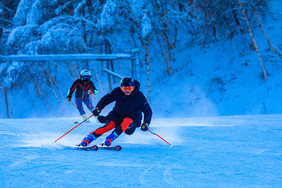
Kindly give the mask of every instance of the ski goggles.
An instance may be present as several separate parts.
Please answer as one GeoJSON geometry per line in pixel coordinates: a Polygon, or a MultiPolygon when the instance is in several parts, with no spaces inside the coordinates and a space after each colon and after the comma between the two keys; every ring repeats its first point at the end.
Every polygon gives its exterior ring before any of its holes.
{"type": "Polygon", "coordinates": [[[85,80],[90,80],[91,76],[87,76],[89,75],[85,76],[82,76],[82,79],[85,80]]]}
{"type": "Polygon", "coordinates": [[[121,89],[123,92],[130,91],[128,92],[132,92],[134,88],[133,86],[122,86],[121,89]]]}

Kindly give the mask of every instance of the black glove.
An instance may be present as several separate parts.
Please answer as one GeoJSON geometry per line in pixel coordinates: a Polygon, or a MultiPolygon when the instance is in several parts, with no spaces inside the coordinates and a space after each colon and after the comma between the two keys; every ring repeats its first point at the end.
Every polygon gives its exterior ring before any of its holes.
{"type": "Polygon", "coordinates": [[[145,122],[144,121],[141,127],[142,132],[143,131],[147,131],[149,128],[149,124],[145,122]]]}
{"type": "Polygon", "coordinates": [[[71,101],[72,96],[70,95],[71,96],[67,96],[67,100],[70,101],[71,101]]]}
{"type": "Polygon", "coordinates": [[[94,116],[99,116],[100,112],[101,112],[99,108],[97,106],[92,112],[94,116]]]}
{"type": "Polygon", "coordinates": [[[97,118],[100,123],[104,123],[109,119],[107,117],[103,116],[98,116],[98,118],[97,118]]]}

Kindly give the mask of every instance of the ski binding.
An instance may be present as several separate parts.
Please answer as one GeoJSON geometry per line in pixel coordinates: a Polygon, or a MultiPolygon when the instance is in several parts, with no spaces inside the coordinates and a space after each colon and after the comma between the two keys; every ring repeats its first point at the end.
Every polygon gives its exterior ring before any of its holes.
{"type": "Polygon", "coordinates": [[[98,150],[98,146],[96,145],[92,145],[94,146],[73,146],[73,148],[81,150],[90,151],[97,151],[98,150]]]}

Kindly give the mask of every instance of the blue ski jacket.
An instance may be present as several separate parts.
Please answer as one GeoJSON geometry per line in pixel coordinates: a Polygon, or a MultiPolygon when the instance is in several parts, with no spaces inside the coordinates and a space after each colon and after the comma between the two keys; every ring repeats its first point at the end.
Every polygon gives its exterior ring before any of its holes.
{"type": "Polygon", "coordinates": [[[95,93],[95,90],[97,93],[97,90],[95,86],[92,81],[88,80],[90,81],[84,82],[83,80],[79,79],[75,80],[68,92],[67,96],[70,97],[71,97],[76,88],[75,97],[82,99],[86,99],[85,98],[89,97],[89,92],[95,93]]]}
{"type": "Polygon", "coordinates": [[[142,111],[144,115],[144,117],[143,121],[149,124],[150,124],[152,116],[152,111],[150,106],[147,100],[143,94],[140,90],[140,84],[138,81],[134,80],[135,84],[134,90],[132,92],[129,96],[125,95],[121,89],[120,87],[117,87],[100,99],[100,100],[96,106],[98,108],[102,110],[104,107],[113,102],[116,102],[113,109],[112,119],[117,119],[122,120],[126,117],[128,117],[134,120],[142,111]]]}

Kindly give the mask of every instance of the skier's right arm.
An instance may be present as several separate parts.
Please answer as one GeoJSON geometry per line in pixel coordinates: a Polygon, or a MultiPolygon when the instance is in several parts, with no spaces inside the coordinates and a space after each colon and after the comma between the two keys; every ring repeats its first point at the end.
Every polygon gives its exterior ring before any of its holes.
{"type": "Polygon", "coordinates": [[[67,100],[70,101],[71,101],[72,95],[77,86],[77,79],[72,85],[71,87],[68,91],[67,96],[67,100]]]}
{"type": "Polygon", "coordinates": [[[108,122],[114,119],[115,116],[113,110],[111,111],[106,115],[108,116],[101,116],[101,115],[97,117],[99,118],[97,118],[100,123],[106,123],[108,120],[108,122]]]}

